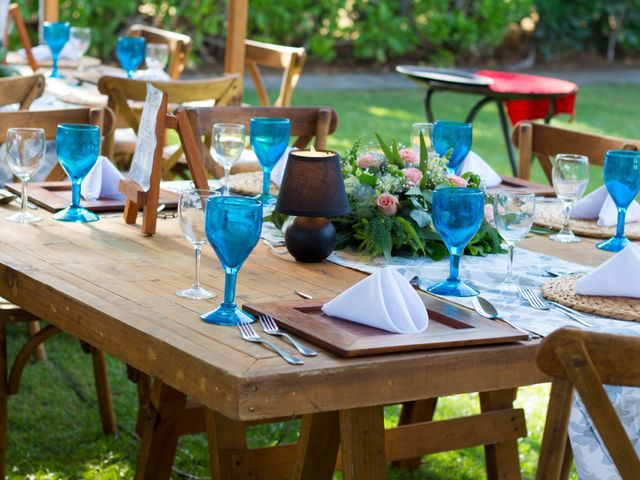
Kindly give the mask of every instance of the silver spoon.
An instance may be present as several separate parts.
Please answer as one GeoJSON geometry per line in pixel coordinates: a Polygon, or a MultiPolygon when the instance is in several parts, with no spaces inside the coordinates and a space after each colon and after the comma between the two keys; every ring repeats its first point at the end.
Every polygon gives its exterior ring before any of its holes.
{"type": "Polygon", "coordinates": [[[472,305],[477,313],[486,318],[498,321],[501,321],[516,330],[527,335],[529,339],[538,338],[541,336],[534,332],[517,326],[506,320],[498,317],[498,312],[494,305],[488,300],[480,296],[472,297],[472,305]]]}

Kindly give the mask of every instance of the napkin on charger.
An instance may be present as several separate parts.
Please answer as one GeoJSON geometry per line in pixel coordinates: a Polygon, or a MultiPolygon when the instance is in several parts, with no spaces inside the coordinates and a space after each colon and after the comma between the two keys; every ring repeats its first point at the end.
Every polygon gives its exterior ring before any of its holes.
{"type": "MultiPolygon", "coordinates": [[[[609,227],[617,225],[617,208],[612,198],[609,194],[605,186],[600,187],[574,204],[569,217],[576,219],[597,219],[597,225],[603,227],[609,227]]],[[[634,200],[626,211],[625,223],[630,223],[640,221],[640,204],[634,200]]]]}
{"type": "Polygon", "coordinates": [[[629,245],[588,274],[579,280],[576,284],[576,293],[580,295],[613,296],[640,298],[640,246],[630,243],[629,245]]]}
{"type": "Polygon", "coordinates": [[[472,151],[470,151],[463,161],[457,171],[458,176],[468,172],[472,172],[478,175],[481,179],[482,185],[487,188],[492,188],[496,187],[502,183],[502,179],[488,163],[482,159],[479,155],[472,151]]]}
{"type": "Polygon", "coordinates": [[[428,314],[425,306],[417,293],[407,280],[392,267],[382,268],[351,287],[323,306],[322,310],[325,314],[358,323],[395,333],[418,333],[426,330],[428,323],[428,314]]]}
{"type": "MultiPolygon", "coordinates": [[[[82,56],[75,47],[72,41],[68,41],[59,54],[59,60],[65,59],[68,60],[79,60],[82,56]]],[[[52,60],[51,49],[46,45],[37,45],[32,48],[32,53],[36,62],[42,62],[52,60]]],[[[18,54],[22,60],[26,60],[26,54],[24,49],[19,49],[18,54]]]]}
{"type": "Polygon", "coordinates": [[[125,197],[119,190],[119,181],[124,178],[123,174],[104,156],[99,156],[96,163],[84,179],[81,186],[81,195],[85,200],[110,199],[124,199],[125,197]]]}

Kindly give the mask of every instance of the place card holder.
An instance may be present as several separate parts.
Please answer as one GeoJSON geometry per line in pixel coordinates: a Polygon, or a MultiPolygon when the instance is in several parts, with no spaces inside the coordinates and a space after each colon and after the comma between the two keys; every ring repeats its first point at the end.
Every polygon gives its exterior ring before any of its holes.
{"type": "Polygon", "coordinates": [[[165,133],[167,128],[176,130],[179,136],[189,170],[194,184],[197,189],[209,189],[206,171],[187,115],[185,111],[180,111],[175,114],[167,113],[168,97],[164,92],[154,120],[155,125],[141,121],[138,136],[144,140],[137,142],[136,148],[145,148],[144,138],[139,136],[146,134],[142,129],[149,129],[147,133],[155,135],[155,146],[153,150],[152,162],[148,178],[149,187],[146,191],[138,182],[130,178],[121,180],[119,186],[119,191],[126,196],[126,201],[123,216],[125,222],[132,225],[136,223],[139,209],[143,210],[141,230],[143,234],[150,236],[156,232],[162,170],[165,133]],[[151,133],[151,127],[155,127],[155,133],[151,133]]]}

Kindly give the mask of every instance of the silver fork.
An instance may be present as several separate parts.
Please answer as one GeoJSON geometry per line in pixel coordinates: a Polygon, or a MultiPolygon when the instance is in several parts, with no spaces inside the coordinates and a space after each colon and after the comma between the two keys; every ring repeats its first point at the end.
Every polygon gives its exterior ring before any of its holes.
{"type": "Polygon", "coordinates": [[[238,325],[240,332],[242,338],[247,341],[264,344],[280,355],[284,360],[293,365],[300,365],[304,364],[304,361],[294,356],[272,343],[261,338],[256,332],[251,325],[247,323],[243,323],[238,325]]]}
{"type": "Polygon", "coordinates": [[[301,344],[288,334],[279,329],[279,328],[272,317],[268,315],[261,315],[259,318],[260,323],[264,332],[270,335],[281,336],[290,342],[302,355],[312,357],[318,355],[318,352],[310,349],[301,344]]]}
{"type": "Polygon", "coordinates": [[[587,327],[593,327],[594,325],[581,318],[564,308],[562,308],[557,304],[548,302],[539,297],[531,288],[522,286],[518,287],[521,296],[528,302],[531,307],[540,310],[548,310],[552,308],[563,313],[573,320],[587,327]]]}

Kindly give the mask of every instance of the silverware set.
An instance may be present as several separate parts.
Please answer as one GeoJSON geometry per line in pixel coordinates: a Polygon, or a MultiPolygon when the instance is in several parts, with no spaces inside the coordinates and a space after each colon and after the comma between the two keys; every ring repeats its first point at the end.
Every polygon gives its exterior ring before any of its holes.
{"type": "Polygon", "coordinates": [[[578,313],[567,307],[547,300],[541,297],[529,287],[519,286],[518,289],[521,296],[532,308],[539,310],[547,310],[554,309],[563,313],[570,318],[575,321],[586,327],[594,327],[593,324],[580,317],[578,313]]]}

